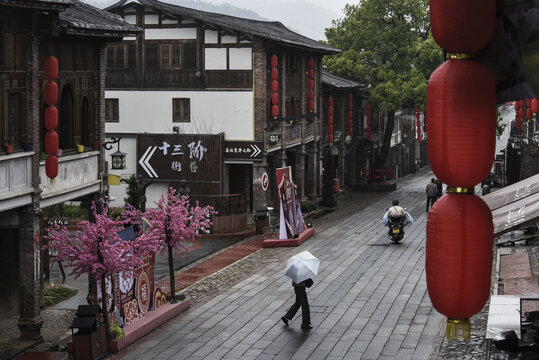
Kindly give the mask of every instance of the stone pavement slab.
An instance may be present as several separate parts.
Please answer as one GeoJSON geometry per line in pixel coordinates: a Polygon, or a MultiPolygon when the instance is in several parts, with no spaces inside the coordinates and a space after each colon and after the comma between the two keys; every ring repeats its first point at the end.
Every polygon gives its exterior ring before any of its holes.
{"type": "Polygon", "coordinates": [[[399,183],[397,190],[389,194],[381,201],[329,228],[316,234],[300,246],[289,251],[286,257],[308,250],[321,260],[318,276],[314,278],[314,286],[308,290],[313,329],[307,332],[300,329],[301,313],[286,328],[280,319],[295,299],[290,280],[283,275],[287,259],[269,263],[254,274],[194,309],[187,312],[152,336],[120,353],[120,357],[127,359],[333,359],[376,359],[381,358],[428,359],[433,350],[443,317],[431,305],[426,286],[424,263],[425,257],[425,233],[426,221],[424,188],[430,179],[431,173],[425,173],[399,183]],[[402,243],[394,244],[387,240],[387,232],[382,223],[384,210],[396,196],[416,221],[406,228],[406,234],[402,243]]]}

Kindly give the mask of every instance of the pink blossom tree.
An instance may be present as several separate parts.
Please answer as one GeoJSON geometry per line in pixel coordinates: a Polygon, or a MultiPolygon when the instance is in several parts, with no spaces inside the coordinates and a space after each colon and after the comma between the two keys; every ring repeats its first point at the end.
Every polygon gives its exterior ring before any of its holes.
{"type": "Polygon", "coordinates": [[[192,239],[200,236],[200,232],[204,232],[212,225],[211,216],[217,212],[211,206],[201,207],[197,201],[195,206],[191,206],[188,196],[184,196],[176,194],[176,190],[171,187],[168,192],[168,200],[163,193],[161,198],[156,204],[157,206],[148,210],[146,214],[153,227],[151,231],[147,236],[154,242],[161,242],[163,245],[160,250],[161,255],[168,253],[169,274],[170,280],[171,302],[175,302],[175,291],[174,258],[174,249],[181,249],[188,250],[183,243],[187,240],[192,239]]]}
{"type": "Polygon", "coordinates": [[[97,213],[95,203],[91,209],[95,218],[95,222],[85,221],[78,222],[76,234],[70,234],[66,227],[57,225],[49,230],[48,235],[44,236],[49,241],[49,247],[57,252],[58,260],[66,262],[67,266],[72,268],[71,275],[75,275],[75,279],[84,274],[89,274],[101,280],[102,306],[105,322],[108,327],[108,318],[106,300],[106,288],[105,279],[107,274],[113,272],[132,271],[136,268],[143,265],[145,257],[155,252],[162,246],[156,237],[149,238],[145,236],[139,236],[132,240],[124,241],[119,237],[118,232],[122,230],[127,223],[135,221],[135,217],[139,215],[138,221],[140,221],[140,212],[130,209],[118,220],[111,219],[108,215],[108,207],[105,206],[102,213],[97,213]]]}

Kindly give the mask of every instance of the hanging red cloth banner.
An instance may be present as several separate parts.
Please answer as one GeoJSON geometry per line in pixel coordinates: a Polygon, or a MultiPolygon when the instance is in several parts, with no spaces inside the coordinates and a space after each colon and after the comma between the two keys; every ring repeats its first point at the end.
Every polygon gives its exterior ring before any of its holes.
{"type": "Polygon", "coordinates": [[[53,106],[57,103],[58,97],[58,86],[55,80],[57,79],[59,70],[58,61],[55,57],[52,56],[45,59],[44,67],[45,75],[48,81],[45,84],[44,99],[47,105],[48,105],[44,112],[44,124],[46,131],[44,138],[45,146],[45,151],[48,155],[45,162],[45,168],[46,174],[53,182],[58,173],[58,161],[56,154],[58,150],[59,140],[58,135],[55,131],[58,124],[58,110],[53,106]]]}

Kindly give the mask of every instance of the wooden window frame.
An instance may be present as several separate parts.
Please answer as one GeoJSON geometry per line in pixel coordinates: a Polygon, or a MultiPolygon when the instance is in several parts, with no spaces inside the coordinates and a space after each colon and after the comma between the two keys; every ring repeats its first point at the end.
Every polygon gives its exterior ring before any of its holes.
{"type": "Polygon", "coordinates": [[[119,123],[119,99],[117,98],[111,98],[109,99],[105,99],[105,122],[110,123],[119,123]]]}
{"type": "Polygon", "coordinates": [[[190,110],[191,106],[190,102],[190,98],[172,98],[173,105],[172,112],[172,123],[190,123],[190,116],[191,112],[190,110]],[[188,106],[187,112],[186,114],[185,107],[186,102],[188,106]],[[179,119],[178,117],[179,114],[179,119]]]}

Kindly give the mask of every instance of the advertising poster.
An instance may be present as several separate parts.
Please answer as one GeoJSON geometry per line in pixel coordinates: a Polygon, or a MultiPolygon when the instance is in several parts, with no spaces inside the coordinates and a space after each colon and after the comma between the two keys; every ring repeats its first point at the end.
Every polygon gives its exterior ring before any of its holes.
{"type": "Polygon", "coordinates": [[[291,167],[277,168],[276,171],[278,188],[280,215],[280,239],[291,239],[298,236],[298,234],[296,223],[296,213],[295,186],[292,181],[291,167]]]}

